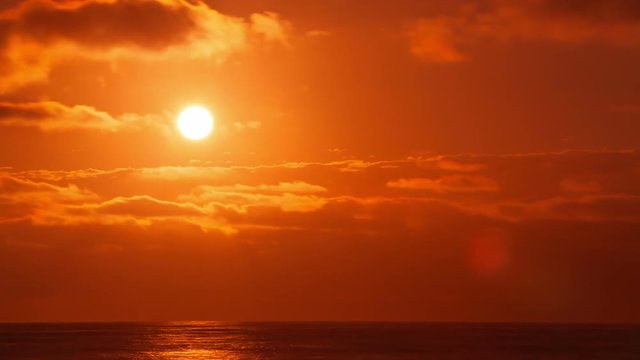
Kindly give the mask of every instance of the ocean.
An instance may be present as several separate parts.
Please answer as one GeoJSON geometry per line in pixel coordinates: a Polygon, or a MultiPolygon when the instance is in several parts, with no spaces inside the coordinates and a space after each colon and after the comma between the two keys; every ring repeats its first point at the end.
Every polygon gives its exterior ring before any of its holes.
{"type": "Polygon", "coordinates": [[[96,323],[0,324],[0,360],[19,359],[90,359],[284,359],[492,359],[558,359],[567,360],[608,359],[640,359],[640,326],[625,325],[484,324],[422,323],[272,323],[187,322],[169,322],[165,323],[96,323]]]}

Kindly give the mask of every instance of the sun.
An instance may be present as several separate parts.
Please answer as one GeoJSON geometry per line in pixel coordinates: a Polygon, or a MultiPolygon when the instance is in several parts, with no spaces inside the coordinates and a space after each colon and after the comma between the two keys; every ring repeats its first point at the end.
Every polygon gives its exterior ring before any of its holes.
{"type": "Polygon", "coordinates": [[[177,127],[181,134],[186,138],[192,140],[200,140],[205,138],[213,131],[214,125],[214,119],[210,112],[205,108],[201,106],[189,106],[180,113],[177,120],[177,127]]]}

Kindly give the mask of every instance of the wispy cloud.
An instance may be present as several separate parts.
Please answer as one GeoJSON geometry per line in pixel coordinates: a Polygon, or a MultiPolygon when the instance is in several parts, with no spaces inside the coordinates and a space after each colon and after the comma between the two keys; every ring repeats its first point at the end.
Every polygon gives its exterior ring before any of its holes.
{"type": "Polygon", "coordinates": [[[494,180],[483,176],[471,176],[453,175],[436,179],[420,178],[416,178],[400,179],[388,182],[387,186],[391,188],[415,190],[427,190],[439,192],[457,192],[461,193],[470,192],[497,192],[501,189],[494,180]]]}
{"type": "Polygon", "coordinates": [[[171,120],[167,116],[153,115],[125,114],[115,117],[106,112],[100,111],[90,106],[83,105],[69,106],[52,101],[23,103],[0,102],[0,126],[23,127],[30,127],[39,129],[43,131],[95,130],[110,132],[114,132],[139,128],[166,128],[171,120]]]}

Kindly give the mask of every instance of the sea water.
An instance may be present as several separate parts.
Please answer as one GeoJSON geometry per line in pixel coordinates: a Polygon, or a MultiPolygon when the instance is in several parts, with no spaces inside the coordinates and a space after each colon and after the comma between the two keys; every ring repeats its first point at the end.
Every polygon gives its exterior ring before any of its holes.
{"type": "Polygon", "coordinates": [[[165,323],[98,323],[0,324],[0,359],[66,359],[306,359],[530,359],[584,360],[589,359],[640,359],[640,326],[626,325],[495,324],[411,323],[241,323],[219,322],[169,322],[165,323]]]}

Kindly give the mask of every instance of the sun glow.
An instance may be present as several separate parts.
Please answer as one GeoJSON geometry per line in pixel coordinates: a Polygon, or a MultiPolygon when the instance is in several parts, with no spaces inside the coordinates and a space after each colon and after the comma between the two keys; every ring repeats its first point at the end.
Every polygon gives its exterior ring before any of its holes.
{"type": "Polygon", "coordinates": [[[214,119],[208,110],[200,106],[190,106],[183,110],[178,117],[177,124],[178,129],[183,136],[191,140],[200,140],[205,138],[213,131],[214,125],[214,119]]]}

